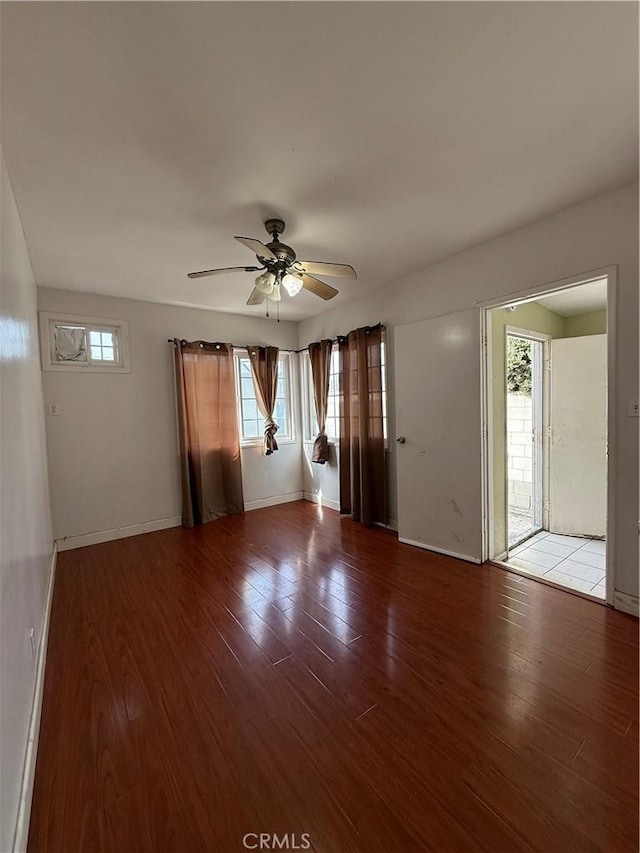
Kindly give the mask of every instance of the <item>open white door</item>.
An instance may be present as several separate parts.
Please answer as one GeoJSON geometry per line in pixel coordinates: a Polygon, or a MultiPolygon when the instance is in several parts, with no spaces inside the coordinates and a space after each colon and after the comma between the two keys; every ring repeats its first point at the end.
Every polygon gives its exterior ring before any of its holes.
{"type": "Polygon", "coordinates": [[[599,537],[606,534],[607,425],[606,411],[607,345],[606,334],[583,337],[555,339],[551,342],[551,383],[549,477],[549,529],[555,533],[599,537]]]}
{"type": "Polygon", "coordinates": [[[398,519],[400,541],[481,563],[482,552],[481,398],[480,317],[479,311],[471,310],[396,327],[394,331],[397,453],[398,519]]]}

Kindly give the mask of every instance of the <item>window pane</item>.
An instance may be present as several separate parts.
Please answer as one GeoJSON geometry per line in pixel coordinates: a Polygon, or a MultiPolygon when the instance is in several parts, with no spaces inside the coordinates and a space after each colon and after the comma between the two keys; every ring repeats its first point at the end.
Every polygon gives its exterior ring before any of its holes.
{"type": "Polygon", "coordinates": [[[251,371],[250,364],[249,360],[245,358],[240,358],[240,373],[241,377],[251,377],[251,371]]]}
{"type": "Polygon", "coordinates": [[[251,438],[256,436],[256,422],[252,420],[244,420],[243,423],[243,438],[251,438]]]}
{"type": "Polygon", "coordinates": [[[54,333],[54,352],[55,360],[61,362],[87,362],[86,341],[86,332],[83,327],[79,327],[64,325],[56,325],[54,333]]]}
{"type": "Polygon", "coordinates": [[[251,399],[255,400],[255,395],[252,378],[243,377],[241,380],[241,389],[242,397],[246,399],[251,399]]]}
{"type": "Polygon", "coordinates": [[[89,335],[90,337],[90,345],[100,345],[101,339],[100,332],[94,331],[90,331],[89,335]]]}
{"type": "Polygon", "coordinates": [[[257,420],[259,417],[257,406],[255,399],[251,400],[243,400],[243,415],[245,419],[252,419],[257,420]]]}
{"type": "Polygon", "coordinates": [[[112,347],[102,347],[102,356],[103,360],[108,361],[114,361],[114,351],[112,347]]]}
{"type": "Polygon", "coordinates": [[[113,337],[114,337],[112,332],[101,332],[101,342],[103,346],[113,347],[114,345],[113,337]]]}
{"type": "Polygon", "coordinates": [[[102,350],[100,346],[91,346],[91,357],[92,359],[101,360],[102,358],[102,350]]]}

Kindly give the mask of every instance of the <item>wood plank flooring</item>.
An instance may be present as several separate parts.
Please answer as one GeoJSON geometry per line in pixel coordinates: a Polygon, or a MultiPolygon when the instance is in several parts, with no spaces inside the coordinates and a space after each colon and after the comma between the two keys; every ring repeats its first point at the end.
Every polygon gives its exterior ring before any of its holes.
{"type": "Polygon", "coordinates": [[[29,853],[165,853],[223,853],[253,849],[306,849],[342,853],[434,851],[634,851],[638,849],[638,622],[632,617],[491,566],[480,567],[401,545],[390,531],[363,528],[329,510],[302,501],[230,517],[193,530],[174,529],[62,553],[58,560],[29,845],[29,853]]]}

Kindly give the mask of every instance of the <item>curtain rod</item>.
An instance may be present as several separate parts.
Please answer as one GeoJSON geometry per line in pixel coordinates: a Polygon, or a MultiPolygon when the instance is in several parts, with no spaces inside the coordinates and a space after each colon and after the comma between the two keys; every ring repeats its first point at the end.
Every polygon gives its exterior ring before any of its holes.
{"type": "MultiPolygon", "coordinates": [[[[208,343],[214,344],[219,343],[230,346],[234,349],[239,349],[246,350],[250,346],[271,346],[269,345],[249,345],[245,344],[241,345],[235,344],[228,344],[228,342],[219,342],[213,341],[208,343]]],[[[299,350],[294,350],[282,348],[278,348],[280,352],[289,353],[298,353],[306,351],[306,348],[299,350]]],[[[183,344],[188,343],[187,339],[177,339],[183,344]]],[[[175,339],[167,339],[167,343],[173,344],[175,339]]]]}
{"type": "MultiPolygon", "coordinates": [[[[293,349],[295,350],[279,348],[280,352],[300,354],[298,353],[308,352],[308,346],[301,349],[293,349]]],[[[228,344],[235,349],[247,349],[248,345],[246,344],[241,345],[233,344],[228,344]]],[[[332,343],[338,343],[339,339],[347,336],[342,335],[335,338],[322,340],[331,340],[332,343]]],[[[383,329],[385,328],[384,324],[380,323],[368,328],[376,328],[380,327],[383,329]]],[[[175,340],[170,338],[166,341],[172,345],[175,340]]],[[[187,343],[186,339],[178,339],[182,344],[187,343]]],[[[214,344],[219,343],[223,343],[227,346],[227,342],[209,342],[214,344]]],[[[258,347],[262,345],[254,345],[258,347]]]]}

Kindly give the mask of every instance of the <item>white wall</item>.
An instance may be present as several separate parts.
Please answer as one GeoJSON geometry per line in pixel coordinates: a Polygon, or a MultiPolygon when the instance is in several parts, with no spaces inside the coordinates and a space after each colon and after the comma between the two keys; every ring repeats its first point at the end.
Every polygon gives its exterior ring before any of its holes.
{"type": "Polygon", "coordinates": [[[32,652],[29,631],[33,627],[36,649],[42,638],[52,561],[53,544],[50,515],[42,389],[39,358],[35,283],[19,216],[3,159],[1,173],[0,360],[0,623],[1,655],[0,678],[0,851],[11,851],[18,813],[21,785],[36,678],[36,660],[32,652]]]}
{"type": "MultiPolygon", "coordinates": [[[[634,183],[595,198],[450,258],[299,324],[299,345],[343,333],[362,325],[383,322],[388,326],[388,351],[389,375],[393,377],[393,328],[398,325],[466,309],[482,301],[509,296],[532,287],[614,264],[618,264],[618,284],[616,309],[615,434],[617,461],[614,473],[616,513],[616,590],[638,596],[638,419],[627,417],[628,400],[638,396],[638,184],[634,183]]],[[[390,505],[395,508],[395,434],[393,389],[390,387],[390,505]]],[[[338,479],[325,476],[325,493],[331,500],[338,497],[338,479]]],[[[416,363],[416,389],[420,387],[420,365],[416,363]]],[[[312,491],[315,486],[307,474],[305,490],[312,491]]]]}
{"type": "MultiPolygon", "coordinates": [[[[60,415],[46,418],[54,533],[56,539],[94,534],[139,524],[131,532],[180,523],[181,497],[176,427],[172,350],[167,338],[218,340],[241,344],[269,344],[292,350],[296,345],[297,324],[103,296],[44,288],[37,289],[39,310],[126,320],[129,326],[131,369],[129,374],[43,372],[45,402],[58,404],[60,415]]],[[[300,441],[289,444],[280,441],[278,453],[264,458],[259,447],[244,448],[242,452],[244,499],[248,509],[255,503],[302,493],[300,441]]]]}

